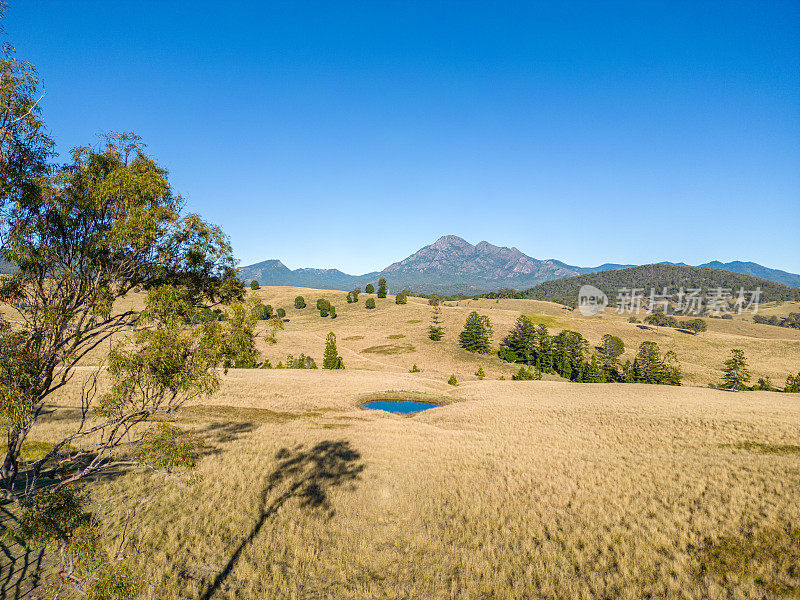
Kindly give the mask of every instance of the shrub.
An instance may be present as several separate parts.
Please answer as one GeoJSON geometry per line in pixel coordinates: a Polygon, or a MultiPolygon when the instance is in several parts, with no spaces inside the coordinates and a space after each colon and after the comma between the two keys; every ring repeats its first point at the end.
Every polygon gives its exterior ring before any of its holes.
{"type": "Polygon", "coordinates": [[[632,316],[628,318],[628,323],[637,323],[641,322],[634,316],[632,316]]]}
{"type": "Polygon", "coordinates": [[[278,308],[276,312],[278,317],[281,319],[282,319],[286,316],[286,312],[285,309],[281,308],[278,308]]]}
{"type": "Polygon", "coordinates": [[[475,374],[479,379],[483,379],[486,375],[484,370],[482,366],[481,365],[475,374]]]}
{"type": "Polygon", "coordinates": [[[265,305],[264,308],[264,316],[265,314],[264,320],[270,319],[272,317],[274,310],[272,306],[270,305],[265,305]]]}
{"type": "Polygon", "coordinates": [[[303,296],[297,296],[294,301],[294,305],[296,309],[303,309],[306,307],[306,303],[303,296]]]}
{"type": "Polygon", "coordinates": [[[455,374],[451,374],[451,375],[448,381],[448,384],[452,386],[457,386],[459,385],[456,377],[455,374]]]}
{"type": "Polygon", "coordinates": [[[329,315],[329,309],[326,307],[322,307],[324,308],[320,309],[320,316],[323,317],[328,317],[329,315]]]}
{"type": "Polygon", "coordinates": [[[255,291],[260,289],[260,285],[258,281],[256,280],[252,280],[250,286],[251,290],[255,291]]]}
{"type": "Polygon", "coordinates": [[[775,391],[771,381],[770,377],[762,377],[758,379],[756,385],[752,387],[754,390],[765,391],[775,391]]]}
{"type": "Polygon", "coordinates": [[[542,378],[541,372],[535,369],[533,371],[529,370],[523,366],[521,366],[516,374],[512,376],[512,379],[521,381],[528,380],[538,380],[542,378]]]}
{"type": "Polygon", "coordinates": [[[401,292],[396,295],[396,304],[401,305],[407,304],[407,296],[405,292],[401,292]]]}
{"type": "Polygon", "coordinates": [[[372,309],[376,308],[375,298],[368,298],[364,306],[368,309],[372,309]]]}
{"type": "Polygon", "coordinates": [[[370,294],[374,293],[375,289],[373,285],[370,283],[371,284],[367,284],[365,288],[365,292],[368,294],[370,294]]]}
{"type": "Polygon", "coordinates": [[[337,316],[335,308],[332,304],[330,307],[330,317],[334,320],[337,316]]]}
{"type": "Polygon", "coordinates": [[[491,347],[490,342],[492,334],[492,329],[491,324],[487,316],[483,315],[479,315],[475,310],[467,318],[464,328],[459,337],[461,347],[471,352],[482,353],[487,353],[491,351],[491,347]]]}
{"type": "Polygon", "coordinates": [[[416,373],[420,372],[420,370],[415,362],[412,367],[409,371],[411,373],[416,373]]]}

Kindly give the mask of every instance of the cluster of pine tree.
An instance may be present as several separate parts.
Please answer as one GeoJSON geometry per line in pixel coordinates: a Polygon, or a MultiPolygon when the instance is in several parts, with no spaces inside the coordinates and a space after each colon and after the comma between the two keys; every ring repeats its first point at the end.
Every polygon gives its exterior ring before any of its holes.
{"type": "Polygon", "coordinates": [[[620,382],[680,385],[681,373],[674,352],[668,352],[662,357],[656,342],[643,342],[634,360],[621,365],[619,359],[624,351],[624,343],[617,336],[605,335],[599,347],[592,354],[587,340],[579,332],[564,330],[555,335],[550,335],[547,327],[543,324],[537,325],[527,316],[521,314],[510,333],[503,339],[498,355],[505,361],[533,366],[536,372],[557,374],[572,381],[583,382],[620,382]]]}
{"type": "MultiPolygon", "coordinates": [[[[317,364],[313,358],[302,353],[296,358],[291,354],[287,355],[285,363],[279,361],[277,365],[273,368],[280,369],[318,369],[317,364]]],[[[270,361],[267,358],[262,364],[260,368],[265,369],[272,369],[273,367],[270,361]]]]}

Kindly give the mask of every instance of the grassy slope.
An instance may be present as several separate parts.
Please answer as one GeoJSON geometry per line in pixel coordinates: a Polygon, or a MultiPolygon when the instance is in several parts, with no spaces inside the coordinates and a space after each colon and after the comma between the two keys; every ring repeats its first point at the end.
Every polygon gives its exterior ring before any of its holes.
{"type": "MultiPolygon", "coordinates": [[[[444,307],[446,341],[436,345],[425,337],[431,309],[424,300],[411,299],[405,307],[383,299],[374,311],[344,302],[344,294],[272,287],[257,292],[269,305],[286,307],[290,321],[276,344],[261,348],[274,363],[288,352],[312,354],[320,363],[325,333],[335,331],[348,368],[341,372],[286,370],[231,370],[219,394],[185,409],[180,419],[208,444],[195,483],[158,479],[147,473],[126,473],[105,481],[97,496],[107,527],[136,505],[138,555],[132,563],[158,589],[160,598],[198,598],[214,586],[214,598],[598,598],[679,598],[774,597],[778,590],[800,593],[800,581],[785,571],[800,540],[786,523],[798,523],[800,508],[794,499],[800,482],[800,398],[776,393],[731,393],[691,387],[496,381],[514,369],[490,357],[475,357],[459,349],[454,341],[470,309],[490,315],[499,340],[522,311],[546,322],[553,332],[565,327],[578,330],[595,343],[605,331],[621,335],[630,349],[642,339],[655,339],[666,349],[674,346],[691,381],[702,385],[719,377],[715,369],[733,345],[745,349],[756,375],[771,374],[776,381],[800,366],[800,334],[743,320],[709,320],[710,332],[695,337],[670,330],[644,332],[615,314],[589,319],[549,303],[524,300],[468,301],[444,307]],[[397,390],[449,397],[452,403],[436,410],[405,418],[358,408],[366,394],[397,390]],[[318,296],[332,300],[340,317],[322,320],[312,306],[318,296]],[[399,354],[363,353],[364,349],[388,344],[413,344],[415,352],[399,354]],[[310,307],[296,312],[292,300],[300,292],[310,307]],[[445,384],[452,371],[462,383],[457,389],[445,384]],[[482,364],[488,379],[479,381],[472,375],[482,364]],[[752,552],[760,539],[771,540],[764,551],[752,552]],[[718,547],[734,554],[734,561],[719,557],[718,547]],[[414,361],[424,372],[407,373],[414,361]],[[774,445],[781,453],[761,451],[774,445]]],[[[33,441],[45,441],[71,426],[67,410],[57,410],[33,441]]],[[[79,378],[60,395],[60,404],[74,403],[80,383],[79,378]]],[[[797,310],[785,304],[768,310],[797,310]]]]}

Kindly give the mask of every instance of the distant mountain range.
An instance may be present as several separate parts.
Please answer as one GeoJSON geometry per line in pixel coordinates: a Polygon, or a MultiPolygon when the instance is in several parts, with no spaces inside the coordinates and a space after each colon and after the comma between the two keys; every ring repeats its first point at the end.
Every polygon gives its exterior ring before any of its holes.
{"type": "MultiPolygon", "coordinates": [[[[291,270],[279,260],[268,260],[239,268],[240,277],[246,281],[256,280],[262,285],[278,285],[345,290],[375,282],[381,276],[386,277],[391,291],[407,289],[419,292],[448,294],[459,293],[469,294],[495,290],[506,287],[524,291],[544,282],[592,273],[624,269],[638,265],[607,263],[594,267],[581,267],[567,264],[554,259],[537,259],[526,255],[516,248],[500,247],[483,241],[474,246],[458,236],[448,235],[380,271],[359,275],[350,275],[336,269],[303,268],[291,270]]],[[[800,275],[769,268],[750,262],[737,262],[723,263],[715,261],[700,266],[749,275],[795,287],[800,287],[800,275]]]]}

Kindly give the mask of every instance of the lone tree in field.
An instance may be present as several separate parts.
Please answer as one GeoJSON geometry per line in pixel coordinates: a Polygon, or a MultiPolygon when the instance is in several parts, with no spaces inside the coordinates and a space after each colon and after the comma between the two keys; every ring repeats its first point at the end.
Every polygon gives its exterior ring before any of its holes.
{"type": "Polygon", "coordinates": [[[401,305],[407,304],[407,294],[404,292],[399,292],[396,296],[396,304],[401,305]]]}
{"type": "Polygon", "coordinates": [[[256,280],[252,280],[250,286],[251,290],[255,291],[260,289],[260,285],[258,281],[256,280]]]}
{"type": "Polygon", "coordinates": [[[474,310],[467,318],[463,331],[459,334],[459,340],[461,347],[471,352],[482,353],[489,353],[491,349],[492,326],[488,317],[484,315],[480,315],[474,310]]]}
{"type": "Polygon", "coordinates": [[[365,293],[370,294],[374,293],[375,289],[373,285],[374,284],[369,283],[371,284],[367,284],[365,288],[365,293]]]}
{"type": "Polygon", "coordinates": [[[432,324],[429,328],[429,338],[433,341],[441,341],[443,337],[444,329],[441,323],[441,308],[438,304],[434,306],[431,320],[432,324]]]}
{"type": "Polygon", "coordinates": [[[375,309],[376,307],[376,303],[374,298],[368,298],[365,304],[365,308],[368,309],[375,309]]]}
{"type": "Polygon", "coordinates": [[[344,365],[342,360],[338,353],[336,342],[336,335],[331,331],[327,336],[323,359],[323,369],[328,369],[332,370],[339,369],[344,369],[344,365]]]}
{"type": "Polygon", "coordinates": [[[378,298],[386,298],[387,294],[387,283],[385,278],[381,277],[378,282],[377,295],[378,298]]]}
{"type": "Polygon", "coordinates": [[[750,374],[744,354],[741,349],[732,349],[730,358],[725,361],[723,369],[723,383],[721,387],[735,391],[746,388],[746,384],[750,381],[750,374]]]}
{"type": "Polygon", "coordinates": [[[306,303],[304,297],[302,296],[297,296],[294,301],[294,305],[296,309],[303,309],[306,307],[306,303]]]}

